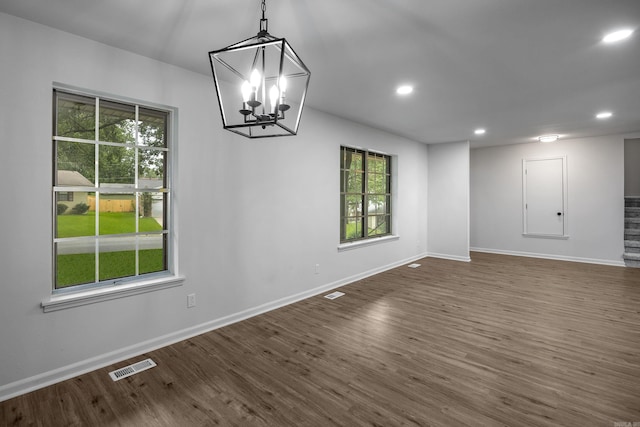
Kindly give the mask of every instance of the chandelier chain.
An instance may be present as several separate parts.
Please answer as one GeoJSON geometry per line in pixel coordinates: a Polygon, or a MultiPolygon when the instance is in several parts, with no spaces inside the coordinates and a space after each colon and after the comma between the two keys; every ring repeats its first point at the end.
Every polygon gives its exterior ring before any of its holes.
{"type": "Polygon", "coordinates": [[[266,10],[266,0],[262,0],[261,2],[262,18],[260,21],[260,32],[258,33],[260,36],[264,36],[268,35],[268,21],[265,16],[266,10]]]}

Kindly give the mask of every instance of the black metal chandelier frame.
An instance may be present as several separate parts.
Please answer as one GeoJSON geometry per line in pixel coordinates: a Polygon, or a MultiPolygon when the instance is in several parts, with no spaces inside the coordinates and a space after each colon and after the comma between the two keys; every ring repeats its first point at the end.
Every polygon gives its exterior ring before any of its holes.
{"type": "Polygon", "coordinates": [[[261,0],[262,16],[259,22],[259,32],[255,36],[221,49],[209,52],[209,56],[224,128],[225,129],[249,138],[259,138],[296,135],[309,83],[310,71],[284,38],[275,37],[269,34],[265,0],[261,0]],[[229,62],[230,55],[243,54],[252,54],[251,67],[240,70],[229,62]],[[292,109],[287,95],[291,82],[298,82],[295,101],[296,108],[292,110],[296,115],[287,122],[287,113],[292,109]],[[267,53],[269,49],[275,51],[278,59],[277,74],[269,73],[267,69],[267,53]],[[234,86],[232,91],[225,92],[222,86],[233,84],[230,79],[243,83],[240,89],[234,86]],[[234,106],[224,105],[227,98],[232,98],[231,102],[234,106]],[[227,81],[223,78],[222,73],[226,73],[227,81]],[[266,104],[270,98],[271,108],[266,104]],[[272,85],[268,94],[267,85],[272,85]],[[240,94],[243,100],[240,104],[240,94]]]}

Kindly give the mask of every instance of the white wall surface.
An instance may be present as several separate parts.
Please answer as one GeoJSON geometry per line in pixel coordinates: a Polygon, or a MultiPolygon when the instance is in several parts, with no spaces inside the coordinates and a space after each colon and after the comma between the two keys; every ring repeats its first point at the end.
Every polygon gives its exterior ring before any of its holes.
{"type": "Polygon", "coordinates": [[[624,207],[623,137],[619,136],[560,140],[555,143],[546,144],[536,143],[497,147],[480,148],[471,150],[471,248],[475,249],[580,261],[622,265],[624,221],[624,207]],[[568,240],[523,237],[522,192],[522,159],[527,158],[544,158],[567,155],[568,191],[568,240]]]}
{"type": "Polygon", "coordinates": [[[430,256],[469,261],[469,142],[460,142],[456,143],[428,145],[428,252],[430,256]]]}
{"type": "MultiPolygon", "coordinates": [[[[283,304],[420,257],[426,253],[427,181],[427,146],[305,108],[297,137],[251,141],[222,130],[212,77],[194,73],[0,13],[0,127],[3,135],[0,163],[0,193],[5,201],[0,224],[3,252],[0,262],[3,295],[0,299],[0,400],[19,393],[283,304]],[[45,314],[39,304],[50,296],[52,279],[51,154],[52,86],[55,82],[179,108],[177,185],[174,189],[180,273],[187,278],[183,286],[45,314]],[[399,169],[397,178],[398,198],[393,209],[400,239],[339,253],[339,145],[357,145],[397,156],[399,169]],[[186,294],[197,294],[197,307],[186,309],[186,294]]],[[[314,99],[312,81],[308,99],[314,99]]]]}
{"type": "Polygon", "coordinates": [[[629,196],[640,197],[640,138],[634,139],[625,139],[624,152],[625,190],[624,195],[629,196]]]}

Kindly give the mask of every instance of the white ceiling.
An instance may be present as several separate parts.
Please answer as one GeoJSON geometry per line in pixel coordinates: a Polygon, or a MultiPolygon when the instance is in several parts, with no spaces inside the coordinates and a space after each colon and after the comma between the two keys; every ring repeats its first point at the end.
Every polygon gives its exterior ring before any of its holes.
{"type": "MultiPolygon", "coordinates": [[[[472,140],[472,146],[524,143],[544,133],[556,133],[568,138],[634,132],[640,131],[640,0],[266,0],[270,34],[287,39],[312,72],[307,104],[317,109],[427,143],[472,140]],[[608,46],[600,41],[607,32],[623,27],[637,29],[631,40],[608,46]],[[395,95],[395,87],[403,82],[415,85],[415,92],[406,98],[395,95]],[[607,121],[595,119],[596,112],[610,109],[615,115],[607,121]],[[476,136],[472,131],[480,126],[487,129],[485,136],[476,136]]],[[[210,76],[208,53],[257,34],[261,0],[0,0],[1,11],[202,73],[210,76]]]]}

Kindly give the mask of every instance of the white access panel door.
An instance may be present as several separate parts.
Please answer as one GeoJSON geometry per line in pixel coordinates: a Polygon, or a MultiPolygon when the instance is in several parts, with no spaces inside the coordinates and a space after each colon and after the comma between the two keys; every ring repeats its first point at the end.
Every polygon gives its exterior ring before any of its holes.
{"type": "Polygon", "coordinates": [[[566,157],[523,160],[523,188],[524,234],[529,236],[552,237],[566,238],[567,233],[566,210],[566,157]]]}

